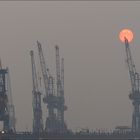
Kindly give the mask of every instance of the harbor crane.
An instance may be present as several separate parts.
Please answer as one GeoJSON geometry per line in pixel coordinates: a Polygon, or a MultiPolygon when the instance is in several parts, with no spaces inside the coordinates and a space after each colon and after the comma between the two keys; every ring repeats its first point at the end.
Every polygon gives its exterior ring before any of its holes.
{"type": "Polygon", "coordinates": [[[64,58],[62,58],[61,65],[61,69],[60,66],[60,62],[59,47],[57,46],[55,46],[56,52],[56,68],[57,84],[57,90],[58,106],[58,115],[57,117],[60,123],[60,132],[62,132],[62,133],[66,131],[67,129],[66,125],[64,121],[64,111],[68,108],[65,106],[64,91],[64,58]]]}
{"type": "Polygon", "coordinates": [[[57,98],[54,93],[54,87],[53,78],[49,72],[49,70],[45,62],[45,59],[43,53],[42,47],[40,42],[38,40],[37,42],[38,50],[39,54],[40,64],[42,72],[44,83],[46,95],[45,96],[43,99],[44,103],[47,104],[48,112],[48,117],[46,118],[45,129],[46,132],[58,132],[58,122],[56,116],[55,110],[57,107],[57,98]]]}
{"type": "Polygon", "coordinates": [[[37,133],[37,134],[41,132],[43,132],[43,124],[42,115],[41,100],[41,92],[39,90],[37,77],[36,70],[34,55],[34,53],[31,49],[30,54],[31,58],[32,72],[33,89],[32,94],[33,92],[33,103],[32,101],[33,107],[33,133],[37,133]]]}
{"type": "Polygon", "coordinates": [[[9,71],[8,66],[6,69],[2,68],[2,65],[0,60],[0,121],[3,121],[3,130],[7,132],[13,132],[17,131],[15,129],[15,113],[14,106],[12,101],[12,97],[11,84],[9,71]]]}
{"type": "Polygon", "coordinates": [[[129,72],[131,83],[131,85],[132,89],[130,95],[129,93],[129,98],[133,101],[134,111],[133,109],[132,124],[132,131],[136,133],[140,133],[140,76],[138,72],[136,70],[135,65],[132,59],[131,53],[128,40],[127,39],[126,37],[125,39],[125,46],[127,59],[128,69],[129,67],[129,72]]]}
{"type": "Polygon", "coordinates": [[[128,66],[130,78],[131,84],[131,91],[129,95],[130,100],[132,100],[133,107],[134,107],[133,111],[132,120],[132,132],[136,133],[137,134],[139,133],[140,135],[140,76],[138,72],[137,73],[136,68],[134,62],[132,58],[131,52],[129,44],[130,41],[132,40],[133,36],[132,32],[129,30],[123,30],[120,34],[120,38],[125,44],[125,49],[126,53],[127,61],[126,61],[128,66]]]}

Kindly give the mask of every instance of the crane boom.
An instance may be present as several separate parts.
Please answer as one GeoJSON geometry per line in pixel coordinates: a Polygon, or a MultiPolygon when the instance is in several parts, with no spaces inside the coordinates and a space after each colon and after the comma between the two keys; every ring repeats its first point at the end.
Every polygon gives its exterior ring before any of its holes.
{"type": "Polygon", "coordinates": [[[139,80],[139,75],[136,70],[135,65],[133,61],[130,49],[129,44],[127,39],[125,39],[125,47],[126,45],[125,49],[126,49],[127,63],[129,69],[129,73],[131,82],[132,92],[138,91],[137,92],[139,91],[139,83],[138,78],[139,80]]]}
{"type": "Polygon", "coordinates": [[[34,53],[33,51],[30,51],[31,58],[32,70],[32,74],[33,88],[34,92],[39,92],[38,84],[37,80],[36,67],[35,66],[34,53]]]}
{"type": "Polygon", "coordinates": [[[55,49],[56,47],[56,69],[57,83],[57,96],[61,97],[61,93],[62,95],[61,90],[61,85],[62,87],[61,83],[60,70],[60,57],[59,52],[59,48],[56,44],[55,49]]]}
{"type": "MultiPolygon", "coordinates": [[[[61,61],[61,81],[63,94],[64,94],[64,58],[62,58],[61,61]]],[[[65,95],[63,95],[63,96],[64,96],[65,95]]]]}
{"type": "Polygon", "coordinates": [[[42,72],[44,83],[46,95],[47,98],[48,95],[48,85],[49,77],[47,71],[45,60],[42,49],[41,44],[38,40],[37,42],[38,50],[39,54],[40,62],[42,72]]]}

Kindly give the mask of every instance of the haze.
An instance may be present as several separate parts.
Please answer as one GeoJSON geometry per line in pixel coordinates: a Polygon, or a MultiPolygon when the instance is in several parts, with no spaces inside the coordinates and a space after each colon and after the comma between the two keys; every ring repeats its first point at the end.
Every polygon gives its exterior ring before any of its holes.
{"type": "MultiPolygon", "coordinates": [[[[15,107],[17,122],[16,127],[18,131],[27,130],[32,130],[32,84],[31,65],[29,52],[31,49],[35,50],[37,63],[38,74],[41,74],[37,51],[36,42],[38,39],[42,44],[47,64],[50,68],[54,76],[55,74],[55,51],[54,46],[57,44],[60,48],[60,54],[65,58],[65,101],[68,108],[65,114],[65,120],[69,129],[78,130],[81,128],[87,128],[95,130],[100,128],[109,130],[114,128],[118,125],[127,125],[131,126],[132,104],[128,97],[129,92],[131,89],[127,66],[125,62],[125,53],[124,44],[119,39],[119,32],[124,28],[130,28],[134,34],[134,38],[131,44],[132,55],[136,65],[137,71],[140,72],[140,39],[140,2],[114,2],[78,1],[54,1],[52,2],[48,1],[44,2],[34,1],[30,2],[26,1],[22,2],[13,1],[0,2],[0,57],[2,60],[3,67],[8,66],[10,70],[13,100],[15,107]]],[[[45,120],[46,105],[43,104],[44,122],[45,120]]]]}

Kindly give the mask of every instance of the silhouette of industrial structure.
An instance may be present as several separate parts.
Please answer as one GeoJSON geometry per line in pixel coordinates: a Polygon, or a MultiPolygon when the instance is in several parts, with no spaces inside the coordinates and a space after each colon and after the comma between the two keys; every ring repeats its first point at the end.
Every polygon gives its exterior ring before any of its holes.
{"type": "Polygon", "coordinates": [[[40,60],[40,64],[42,72],[44,83],[45,91],[46,93],[44,98],[43,99],[44,103],[48,104],[47,105],[48,113],[47,119],[46,117],[45,131],[47,132],[64,133],[67,131],[67,127],[64,121],[64,112],[66,109],[64,98],[64,66],[63,62],[64,60],[62,58],[62,68],[60,67],[60,63],[59,48],[60,47],[56,46],[56,67],[57,85],[57,94],[55,94],[54,83],[54,79],[50,73],[49,70],[48,66],[46,64],[41,44],[38,40],[37,42],[39,55],[40,60]]]}
{"type": "Polygon", "coordinates": [[[3,130],[7,131],[11,131],[15,132],[15,112],[13,103],[12,99],[11,84],[9,70],[7,67],[6,69],[2,68],[2,65],[0,61],[0,121],[4,122],[3,123],[3,130]]]}
{"type": "Polygon", "coordinates": [[[10,77],[8,68],[3,69],[0,61],[0,121],[4,121],[3,129],[0,134],[0,138],[21,140],[28,139],[37,139],[41,138],[46,139],[89,139],[102,139],[106,138],[107,139],[120,138],[124,139],[140,137],[140,77],[136,70],[134,62],[132,58],[131,52],[127,38],[125,38],[125,48],[129,73],[131,84],[131,91],[129,95],[130,100],[131,100],[134,107],[132,118],[132,127],[124,126],[117,126],[116,129],[111,132],[104,132],[100,130],[96,131],[91,131],[87,129],[83,129],[78,132],[74,132],[68,129],[64,119],[64,113],[67,109],[67,106],[65,105],[64,90],[64,58],[60,59],[59,48],[57,45],[55,46],[56,58],[56,79],[51,73],[44,56],[42,47],[41,43],[37,40],[37,45],[39,58],[40,66],[42,73],[43,82],[45,93],[41,93],[38,82],[38,76],[36,70],[34,51],[32,49],[30,52],[31,59],[32,77],[33,88],[32,92],[33,120],[33,125],[32,132],[23,132],[19,133],[15,128],[15,115],[14,106],[12,100],[10,77]],[[42,111],[41,103],[43,98],[43,103],[45,103],[47,108],[47,114],[45,124],[43,124],[42,111]],[[44,95],[44,97],[41,96],[44,95]]]}
{"type": "Polygon", "coordinates": [[[32,72],[33,89],[33,133],[38,133],[43,132],[43,124],[42,115],[41,100],[41,92],[39,92],[38,80],[37,79],[36,69],[34,56],[34,52],[32,51],[30,51],[31,58],[32,72]]]}
{"type": "Polygon", "coordinates": [[[132,131],[135,133],[140,133],[140,76],[138,72],[137,73],[136,68],[134,62],[132,58],[130,49],[128,40],[127,39],[126,37],[125,40],[125,46],[127,59],[128,69],[129,67],[129,72],[131,83],[131,85],[132,89],[130,94],[129,95],[130,100],[132,100],[132,103],[134,107],[132,118],[132,131]]]}

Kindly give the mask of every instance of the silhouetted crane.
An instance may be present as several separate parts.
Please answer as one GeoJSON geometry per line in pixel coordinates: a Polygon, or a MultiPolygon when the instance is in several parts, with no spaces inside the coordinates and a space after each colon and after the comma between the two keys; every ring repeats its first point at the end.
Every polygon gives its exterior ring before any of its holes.
{"type": "Polygon", "coordinates": [[[38,82],[37,78],[36,69],[34,57],[34,52],[32,51],[30,51],[31,58],[32,72],[33,89],[33,90],[32,94],[33,92],[33,133],[39,133],[43,131],[43,124],[42,115],[41,100],[41,93],[39,91],[38,82]]]}
{"type": "Polygon", "coordinates": [[[57,83],[57,89],[58,105],[58,112],[57,117],[60,123],[59,130],[61,133],[65,132],[67,129],[66,125],[64,121],[64,111],[65,111],[67,107],[65,106],[64,91],[64,60],[62,57],[61,68],[60,70],[60,62],[59,47],[57,46],[55,47],[56,51],[56,67],[57,83]],[[61,74],[60,72],[61,70],[61,74]]]}
{"type": "Polygon", "coordinates": [[[46,94],[44,98],[43,99],[44,103],[48,104],[47,105],[48,111],[48,117],[46,118],[45,131],[50,132],[55,132],[59,131],[57,130],[58,126],[57,128],[57,122],[56,115],[54,111],[55,108],[57,108],[57,98],[54,94],[54,90],[53,77],[50,75],[49,70],[47,67],[46,62],[45,64],[45,59],[43,53],[41,45],[41,43],[37,41],[39,55],[41,68],[44,82],[45,90],[46,94]]]}
{"type": "Polygon", "coordinates": [[[132,58],[130,49],[128,40],[127,39],[126,37],[125,39],[125,47],[127,59],[127,64],[129,69],[129,73],[131,82],[131,87],[132,89],[130,95],[129,93],[129,98],[134,102],[132,102],[134,107],[132,119],[132,131],[135,133],[140,133],[140,76],[138,72],[136,70],[135,65],[132,58]]]}

